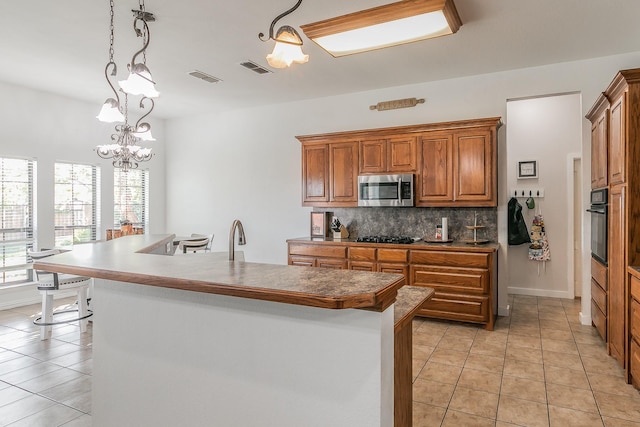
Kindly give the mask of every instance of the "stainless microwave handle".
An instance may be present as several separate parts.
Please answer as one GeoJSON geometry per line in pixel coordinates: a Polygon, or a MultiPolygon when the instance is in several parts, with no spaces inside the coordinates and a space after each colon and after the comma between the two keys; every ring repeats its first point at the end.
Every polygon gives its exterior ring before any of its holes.
{"type": "Polygon", "coordinates": [[[398,201],[401,205],[402,201],[402,179],[400,178],[398,178],[398,201]]]}

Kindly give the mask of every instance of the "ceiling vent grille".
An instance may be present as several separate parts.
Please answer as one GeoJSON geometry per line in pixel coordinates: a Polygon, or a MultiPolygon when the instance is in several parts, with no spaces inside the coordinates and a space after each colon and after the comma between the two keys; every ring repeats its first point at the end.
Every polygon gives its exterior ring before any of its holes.
{"type": "Polygon", "coordinates": [[[260,74],[264,74],[271,73],[271,71],[251,61],[248,61],[240,63],[240,65],[256,73],[260,74]]]}
{"type": "Polygon", "coordinates": [[[188,73],[188,74],[192,76],[203,80],[210,83],[216,83],[222,81],[221,79],[197,70],[195,70],[188,73]]]}

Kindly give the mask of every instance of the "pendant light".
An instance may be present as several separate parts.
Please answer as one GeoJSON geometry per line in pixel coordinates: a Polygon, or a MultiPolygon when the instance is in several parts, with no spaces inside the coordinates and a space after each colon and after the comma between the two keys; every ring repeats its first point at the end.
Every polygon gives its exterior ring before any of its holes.
{"type": "Polygon", "coordinates": [[[262,32],[258,34],[259,39],[265,42],[272,39],[276,42],[273,51],[266,58],[269,65],[275,68],[283,68],[291,66],[293,62],[300,63],[304,63],[308,62],[309,56],[303,53],[302,48],[303,43],[301,37],[293,27],[285,25],[279,28],[274,37],[274,29],[275,25],[280,19],[296,10],[300,5],[303,0],[298,0],[296,4],[290,9],[277,16],[272,22],[270,26],[268,38],[264,39],[265,35],[262,32]]]}

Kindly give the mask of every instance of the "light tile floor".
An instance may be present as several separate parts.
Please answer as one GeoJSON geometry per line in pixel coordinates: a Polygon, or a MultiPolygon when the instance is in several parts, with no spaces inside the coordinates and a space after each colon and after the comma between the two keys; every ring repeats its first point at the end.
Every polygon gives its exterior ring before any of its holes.
{"type": "Polygon", "coordinates": [[[640,427],[640,393],[624,382],[624,372],[606,352],[606,346],[593,327],[579,324],[580,301],[524,296],[510,296],[510,302],[513,309],[511,317],[499,317],[494,332],[489,332],[474,325],[422,319],[414,321],[413,350],[414,394],[413,427],[462,426],[535,426],[568,427],[573,426],[640,427]]]}
{"type": "MultiPolygon", "coordinates": [[[[0,311],[0,426],[63,426],[68,427],[91,426],[92,323],[89,322],[88,332],[80,334],[78,322],[54,326],[52,339],[41,342],[39,328],[31,322],[40,309],[40,304],[0,311]]],[[[73,299],[56,300],[56,309],[66,309],[73,299]]]]}
{"type": "MultiPolygon", "coordinates": [[[[414,321],[413,369],[414,373],[414,427],[460,426],[464,427],[483,426],[573,426],[640,427],[640,394],[622,380],[623,372],[606,353],[606,347],[593,327],[578,324],[579,301],[511,295],[512,316],[499,318],[493,333],[475,325],[420,319],[414,321]]],[[[91,323],[87,334],[80,334],[77,324],[56,326],[51,340],[40,342],[38,328],[31,323],[39,308],[39,304],[0,312],[0,426],[91,426],[91,402],[92,344],[91,323]]],[[[71,302],[63,299],[58,305],[71,302]]]]}

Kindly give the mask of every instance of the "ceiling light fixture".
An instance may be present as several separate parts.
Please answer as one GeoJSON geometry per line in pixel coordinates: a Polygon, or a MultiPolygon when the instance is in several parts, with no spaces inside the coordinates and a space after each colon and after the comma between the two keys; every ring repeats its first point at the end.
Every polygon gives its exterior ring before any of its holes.
{"type": "Polygon", "coordinates": [[[455,33],[462,24],[453,0],[404,0],[389,4],[301,26],[304,34],[333,56],[338,57],[378,49],[455,33]]]}
{"type": "Polygon", "coordinates": [[[120,90],[116,90],[108,75],[115,77],[117,73],[117,67],[114,61],[114,0],[110,0],[110,30],[109,61],[105,68],[105,77],[116,98],[107,98],[97,118],[102,122],[115,123],[115,133],[111,135],[112,144],[99,145],[95,148],[98,156],[104,159],[113,159],[112,165],[125,171],[138,168],[140,162],[149,161],[153,156],[150,148],[143,148],[137,145],[140,141],[156,141],[151,134],[151,127],[149,123],[141,121],[153,111],[155,104],[153,98],[159,96],[150,72],[146,64],[146,50],[149,44],[150,38],[149,28],[147,22],[155,21],[153,14],[145,11],[144,0],[139,0],[139,10],[132,10],[134,17],[133,26],[137,37],[143,37],[143,47],[134,54],[131,63],[127,65],[130,72],[128,79],[119,81],[120,90]],[[139,104],[139,108],[144,109],[146,103],[149,109],[133,126],[128,123],[128,95],[142,95],[139,104]],[[122,106],[119,92],[124,94],[124,106],[122,106]],[[142,53],[142,62],[135,61],[142,53]]]}
{"type": "Polygon", "coordinates": [[[268,38],[264,38],[265,36],[262,32],[258,34],[259,39],[264,42],[272,39],[276,42],[273,52],[266,57],[268,64],[275,68],[281,68],[288,67],[294,62],[302,64],[308,62],[309,56],[303,53],[301,48],[303,44],[301,37],[296,30],[292,27],[285,25],[279,28],[274,36],[274,28],[277,21],[296,10],[300,5],[303,0],[298,0],[296,4],[290,9],[277,16],[272,22],[270,26],[268,38]]]}

